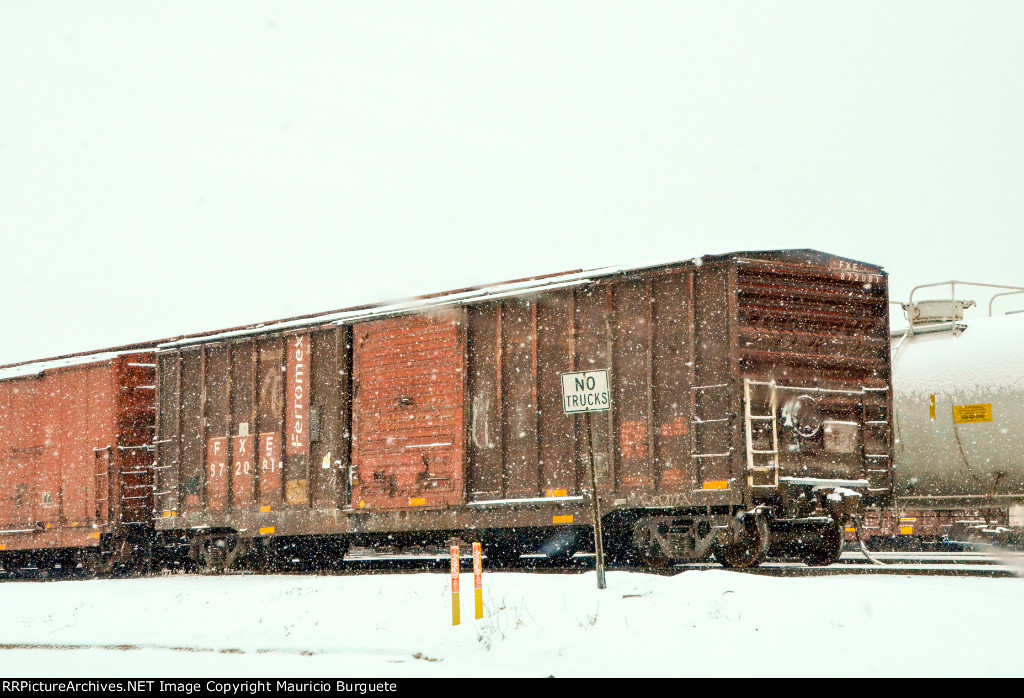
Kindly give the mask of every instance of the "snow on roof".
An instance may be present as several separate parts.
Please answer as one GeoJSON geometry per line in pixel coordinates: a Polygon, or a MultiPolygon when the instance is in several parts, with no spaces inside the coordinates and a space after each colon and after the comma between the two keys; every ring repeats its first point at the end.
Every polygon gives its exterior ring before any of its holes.
{"type": "Polygon", "coordinates": [[[452,292],[381,305],[348,309],[294,319],[260,324],[255,326],[202,336],[186,337],[159,345],[157,349],[167,349],[192,344],[220,341],[257,334],[281,332],[317,325],[332,324],[345,324],[364,319],[382,317],[419,310],[433,309],[467,302],[492,300],[525,293],[544,291],[583,285],[599,278],[628,271],[635,268],[617,266],[512,282],[462,291],[452,292]]]}
{"type": "Polygon", "coordinates": [[[809,249],[739,252],[680,260],[676,259],[639,264],[610,266],[589,270],[579,270],[437,294],[391,303],[353,308],[264,323],[222,331],[181,337],[159,344],[157,350],[169,350],[183,346],[236,339],[253,335],[284,332],[320,325],[341,325],[369,319],[472,302],[480,302],[518,295],[578,286],[615,275],[673,266],[701,266],[705,259],[763,260],[775,257],[798,263],[821,263],[826,259],[846,259],[809,249]]]}
{"type": "Polygon", "coordinates": [[[7,380],[40,375],[46,371],[62,368],[84,365],[108,362],[122,355],[140,353],[148,350],[142,349],[114,351],[102,351],[90,354],[70,356],[24,363],[6,367],[0,368],[0,380],[7,380]]]}

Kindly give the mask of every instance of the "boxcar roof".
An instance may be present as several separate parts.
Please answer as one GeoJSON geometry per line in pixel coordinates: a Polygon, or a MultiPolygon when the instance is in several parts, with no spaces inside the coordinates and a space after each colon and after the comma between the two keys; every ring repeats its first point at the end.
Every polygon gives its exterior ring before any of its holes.
{"type": "Polygon", "coordinates": [[[845,262],[869,273],[884,274],[882,267],[809,249],[737,252],[682,260],[630,266],[612,266],[588,270],[576,270],[433,294],[391,303],[360,306],[233,328],[178,337],[159,344],[158,349],[168,350],[188,345],[232,340],[254,335],[280,333],[321,325],[337,325],[422,310],[478,302],[583,285],[613,276],[672,267],[682,268],[699,266],[706,262],[755,260],[784,262],[816,266],[828,266],[832,263],[845,262]]]}
{"type": "Polygon", "coordinates": [[[75,354],[40,360],[36,360],[0,366],[0,381],[39,375],[47,371],[62,368],[107,362],[125,354],[140,353],[154,350],[150,348],[118,348],[75,354]]]}

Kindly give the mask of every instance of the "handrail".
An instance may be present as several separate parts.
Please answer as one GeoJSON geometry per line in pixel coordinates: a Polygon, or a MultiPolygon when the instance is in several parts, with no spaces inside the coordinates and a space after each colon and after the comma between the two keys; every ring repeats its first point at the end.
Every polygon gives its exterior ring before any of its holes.
{"type": "Polygon", "coordinates": [[[1011,290],[1017,292],[1024,292],[1024,287],[1020,287],[1000,284],[991,284],[954,280],[921,285],[914,287],[911,291],[908,304],[913,304],[913,300],[915,292],[921,289],[950,285],[951,289],[951,300],[956,301],[955,289],[957,285],[1011,290]]]}
{"type": "Polygon", "coordinates": [[[989,302],[988,311],[989,317],[992,317],[992,309],[994,300],[999,297],[1013,295],[1024,294],[1024,289],[1020,289],[1018,290],[1008,291],[1001,293],[995,294],[991,297],[989,302]]]}

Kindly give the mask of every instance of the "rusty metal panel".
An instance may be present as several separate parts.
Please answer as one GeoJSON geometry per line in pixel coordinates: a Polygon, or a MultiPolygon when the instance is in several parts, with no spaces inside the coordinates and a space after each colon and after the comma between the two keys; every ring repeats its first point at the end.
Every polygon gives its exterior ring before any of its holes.
{"type": "Polygon", "coordinates": [[[652,352],[652,297],[649,283],[645,281],[630,281],[617,284],[614,290],[614,335],[612,396],[616,411],[616,439],[619,467],[617,475],[618,489],[623,493],[651,489],[654,482],[650,449],[651,428],[650,419],[652,352]]]}
{"type": "Polygon", "coordinates": [[[467,354],[470,408],[469,441],[467,472],[467,489],[470,500],[482,501],[500,499],[503,495],[502,419],[501,350],[501,303],[490,303],[468,308],[468,347],[467,354]]]}
{"type": "Polygon", "coordinates": [[[259,443],[259,502],[262,507],[277,507],[283,502],[284,434],[284,378],[285,372],[284,339],[280,337],[271,337],[258,340],[258,352],[259,356],[257,378],[258,387],[257,428],[259,443]]]}
{"type": "Polygon", "coordinates": [[[154,355],[149,352],[122,356],[113,362],[109,376],[112,382],[111,419],[116,435],[116,458],[117,468],[114,474],[117,490],[115,506],[117,523],[123,526],[148,526],[152,518],[153,501],[152,452],[156,392],[154,355]]]}
{"type": "MultiPolygon", "coordinates": [[[[614,385],[618,380],[612,365],[612,286],[606,285],[580,289],[576,294],[576,370],[609,369],[609,381],[614,385]]],[[[591,417],[593,450],[599,489],[603,492],[611,492],[615,486],[616,447],[609,437],[618,407],[613,404],[607,414],[596,414],[591,417]]],[[[581,426],[577,457],[582,464],[589,455],[586,445],[587,431],[581,426]]],[[[583,418],[577,417],[581,424],[586,422],[583,418]]]]}
{"type": "Polygon", "coordinates": [[[102,455],[97,459],[94,454],[94,476],[96,488],[96,496],[101,505],[99,510],[102,515],[100,522],[113,524],[117,522],[118,507],[117,476],[118,457],[116,436],[112,433],[115,408],[114,384],[107,371],[92,371],[84,378],[87,407],[89,418],[87,445],[91,440],[93,447],[93,453],[102,455]]]}
{"type": "Polygon", "coordinates": [[[253,506],[256,481],[254,425],[255,358],[255,343],[250,340],[231,345],[229,353],[230,367],[230,421],[229,425],[231,437],[231,503],[233,508],[247,510],[253,506]]]}
{"type": "Polygon", "coordinates": [[[310,443],[310,495],[312,507],[319,509],[333,509],[338,507],[343,487],[347,489],[347,453],[344,436],[348,419],[345,396],[347,343],[346,328],[331,328],[311,334],[312,358],[309,437],[310,443]]]}
{"type": "Polygon", "coordinates": [[[87,383],[82,378],[88,374],[82,371],[68,371],[61,376],[60,394],[61,398],[60,408],[62,412],[58,443],[54,445],[62,465],[61,480],[61,511],[65,521],[82,526],[93,519],[95,508],[94,500],[95,480],[94,475],[95,457],[92,449],[97,446],[87,438],[90,420],[87,410],[87,383]]]}
{"type": "Polygon", "coordinates": [[[444,506],[464,501],[463,468],[465,429],[464,420],[465,312],[435,315],[406,316],[358,324],[353,329],[353,377],[355,388],[352,411],[353,435],[353,461],[359,476],[352,496],[361,510],[444,506]]]}
{"type": "Polygon", "coordinates": [[[230,483],[229,423],[230,417],[230,385],[228,357],[228,347],[224,345],[214,345],[206,349],[205,368],[205,405],[204,412],[206,453],[205,462],[205,503],[208,510],[222,510],[227,508],[230,483]]]}
{"type": "Polygon", "coordinates": [[[31,378],[4,383],[6,398],[5,420],[7,441],[4,454],[5,477],[0,478],[0,526],[13,531],[34,527],[36,520],[36,478],[41,452],[36,404],[38,389],[38,380],[31,378]]]}
{"type": "Polygon", "coordinates": [[[249,510],[254,500],[253,491],[255,475],[253,436],[249,434],[232,436],[231,441],[231,455],[232,461],[231,470],[232,506],[237,509],[249,510]]]}
{"type": "Polygon", "coordinates": [[[308,506],[309,469],[309,450],[310,368],[311,357],[310,334],[295,334],[285,338],[286,363],[285,396],[285,461],[284,466],[285,504],[295,506],[308,506]]]}
{"type": "Polygon", "coordinates": [[[180,506],[179,498],[182,428],[180,416],[181,391],[180,352],[161,353],[157,359],[157,384],[158,388],[156,426],[156,447],[154,468],[155,492],[154,515],[158,518],[169,518],[175,516],[180,506]]]}
{"type": "Polygon", "coordinates": [[[653,286],[653,403],[655,447],[655,471],[657,490],[668,492],[684,492],[693,489],[695,482],[690,446],[690,433],[694,399],[693,382],[694,341],[693,334],[693,272],[685,272],[656,281],[653,286]]]}
{"type": "Polygon", "coordinates": [[[695,355],[694,416],[692,425],[693,451],[692,457],[696,466],[695,489],[731,489],[742,487],[743,481],[735,471],[734,462],[739,456],[733,439],[741,426],[733,399],[736,388],[736,378],[731,359],[729,285],[729,267],[705,265],[697,271],[695,290],[695,355]]]}
{"type": "Polygon", "coordinates": [[[576,417],[564,414],[562,406],[560,374],[575,370],[575,305],[573,291],[555,291],[541,295],[537,304],[537,388],[539,440],[540,493],[545,496],[564,496],[577,493],[580,476],[576,454],[576,417]]]}
{"type": "Polygon", "coordinates": [[[511,299],[502,304],[502,396],[505,498],[527,498],[540,496],[540,477],[538,465],[537,382],[537,335],[536,331],[537,311],[536,301],[528,299],[511,299]]]}
{"type": "Polygon", "coordinates": [[[180,467],[181,479],[180,502],[183,511],[198,511],[203,509],[203,485],[205,481],[206,457],[206,444],[204,410],[205,396],[204,371],[205,367],[205,358],[203,349],[182,350],[181,357],[181,401],[180,405],[181,433],[181,463],[180,467]]]}
{"type": "Polygon", "coordinates": [[[36,462],[37,470],[33,475],[36,487],[36,523],[43,528],[51,528],[60,522],[61,474],[60,446],[63,439],[64,392],[65,374],[60,372],[44,376],[40,381],[36,402],[40,440],[39,445],[40,452],[36,462]]]}

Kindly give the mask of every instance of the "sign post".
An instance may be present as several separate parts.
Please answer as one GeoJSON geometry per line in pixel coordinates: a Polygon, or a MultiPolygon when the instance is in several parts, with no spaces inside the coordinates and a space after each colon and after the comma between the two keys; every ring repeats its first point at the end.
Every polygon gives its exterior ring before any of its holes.
{"type": "Polygon", "coordinates": [[[472,545],[472,550],[474,581],[475,613],[475,619],[483,619],[482,578],[482,551],[480,542],[474,542],[472,545]]]}
{"type": "Polygon", "coordinates": [[[606,585],[602,531],[597,482],[596,465],[593,450],[592,419],[591,413],[609,411],[611,404],[611,397],[608,380],[608,370],[598,370],[561,374],[563,411],[566,415],[585,413],[587,441],[596,560],[597,589],[605,589],[606,585]]]}
{"type": "Polygon", "coordinates": [[[460,570],[459,547],[457,544],[452,544],[450,548],[451,564],[451,587],[452,609],[452,626],[460,625],[460,603],[459,582],[460,570]]]}

